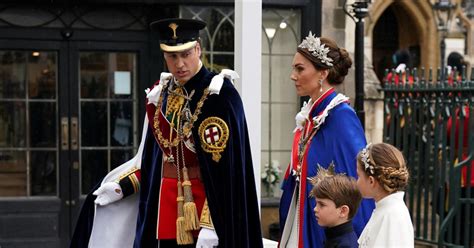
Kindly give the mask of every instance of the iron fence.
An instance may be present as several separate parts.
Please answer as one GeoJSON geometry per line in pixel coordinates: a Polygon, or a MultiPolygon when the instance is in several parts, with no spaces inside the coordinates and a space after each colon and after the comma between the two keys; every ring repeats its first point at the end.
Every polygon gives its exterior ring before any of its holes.
{"type": "MultiPolygon", "coordinates": [[[[464,67],[461,71],[453,71],[444,75],[450,75],[445,79],[433,76],[433,70],[416,69],[408,70],[402,73],[386,70],[385,79],[383,83],[384,99],[384,142],[390,143],[401,149],[406,159],[411,175],[410,181],[406,196],[407,205],[411,214],[415,230],[415,239],[443,247],[474,247],[474,162],[472,157],[474,149],[474,92],[474,67],[471,71],[469,80],[466,76],[467,71],[464,67]]],[[[441,75],[438,70],[436,75],[441,75]]]]}

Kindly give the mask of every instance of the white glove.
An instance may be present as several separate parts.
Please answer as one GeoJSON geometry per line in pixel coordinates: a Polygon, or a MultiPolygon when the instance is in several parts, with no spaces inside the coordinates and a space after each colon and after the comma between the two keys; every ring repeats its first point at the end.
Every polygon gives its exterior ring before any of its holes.
{"type": "Polygon", "coordinates": [[[217,247],[219,243],[218,241],[218,237],[215,231],[215,230],[204,227],[202,227],[199,233],[198,239],[197,241],[196,248],[210,248],[217,247]]]}
{"type": "Polygon", "coordinates": [[[97,196],[96,200],[94,202],[99,205],[102,206],[112,203],[123,198],[123,193],[121,187],[118,183],[114,182],[107,182],[99,187],[96,191],[92,192],[94,193],[92,194],[97,196]]]}

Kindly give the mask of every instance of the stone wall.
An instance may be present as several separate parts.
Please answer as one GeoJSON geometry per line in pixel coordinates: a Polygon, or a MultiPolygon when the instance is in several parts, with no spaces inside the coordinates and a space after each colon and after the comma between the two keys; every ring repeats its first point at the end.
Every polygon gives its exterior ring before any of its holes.
{"type": "MultiPolygon", "coordinates": [[[[365,102],[364,106],[365,116],[366,137],[369,142],[382,142],[383,130],[383,94],[381,91],[380,83],[373,70],[372,62],[370,58],[366,56],[364,64],[364,82],[365,102]]],[[[350,54],[354,62],[355,23],[344,13],[343,8],[344,0],[336,1],[323,1],[322,12],[322,36],[328,37],[336,41],[339,47],[344,47],[350,54]]],[[[353,65],[341,86],[336,89],[350,98],[351,105],[354,106],[355,100],[355,65],[353,65]]],[[[370,37],[365,37],[365,54],[370,54],[371,50],[369,44],[370,37]]]]}

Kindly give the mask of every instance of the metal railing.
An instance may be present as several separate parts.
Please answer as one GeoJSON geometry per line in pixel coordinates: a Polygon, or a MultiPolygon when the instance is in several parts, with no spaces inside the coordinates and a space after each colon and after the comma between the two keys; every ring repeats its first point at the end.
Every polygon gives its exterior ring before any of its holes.
{"type": "MultiPolygon", "coordinates": [[[[467,70],[463,68],[462,72],[454,71],[444,75],[449,75],[447,79],[433,78],[434,73],[431,69],[427,71],[414,69],[402,73],[386,70],[386,75],[383,86],[384,96],[384,142],[390,143],[402,150],[411,174],[406,196],[407,205],[411,214],[415,230],[415,239],[441,247],[474,247],[474,181],[473,175],[474,127],[474,70],[472,67],[470,80],[466,76],[467,70]]],[[[438,70],[436,75],[441,75],[438,70]]]]}

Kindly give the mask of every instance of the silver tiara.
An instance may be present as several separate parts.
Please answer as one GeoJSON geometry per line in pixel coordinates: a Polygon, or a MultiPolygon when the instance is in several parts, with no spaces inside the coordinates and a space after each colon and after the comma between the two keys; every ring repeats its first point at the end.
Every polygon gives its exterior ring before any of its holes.
{"type": "Polygon", "coordinates": [[[330,50],[328,47],[325,47],[325,44],[322,44],[319,37],[317,37],[310,31],[308,36],[304,39],[298,47],[307,49],[312,55],[321,60],[321,62],[327,65],[328,66],[333,66],[332,61],[333,63],[333,59],[327,56],[330,50]]]}
{"type": "Polygon", "coordinates": [[[366,147],[362,149],[361,154],[361,159],[364,164],[365,170],[371,173],[371,175],[374,175],[374,165],[371,164],[371,162],[369,152],[368,148],[369,149],[371,145],[371,143],[368,143],[366,147]]]}

